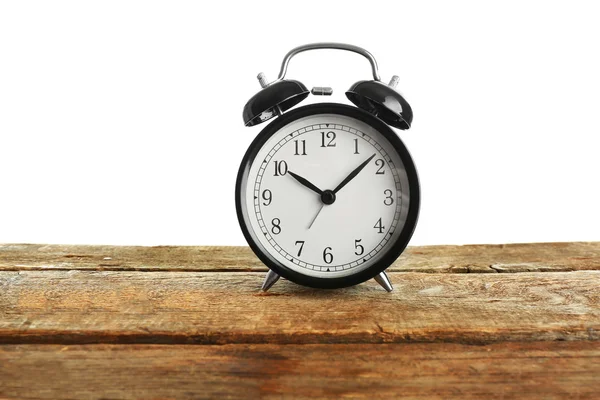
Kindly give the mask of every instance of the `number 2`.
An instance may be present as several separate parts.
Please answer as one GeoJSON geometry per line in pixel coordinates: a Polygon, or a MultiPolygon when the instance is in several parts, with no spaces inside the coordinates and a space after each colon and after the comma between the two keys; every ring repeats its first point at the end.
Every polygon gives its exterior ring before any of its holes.
{"type": "Polygon", "coordinates": [[[376,166],[380,167],[379,168],[376,173],[377,174],[385,174],[385,170],[384,169],[385,163],[383,159],[377,159],[375,162],[376,166]]]}

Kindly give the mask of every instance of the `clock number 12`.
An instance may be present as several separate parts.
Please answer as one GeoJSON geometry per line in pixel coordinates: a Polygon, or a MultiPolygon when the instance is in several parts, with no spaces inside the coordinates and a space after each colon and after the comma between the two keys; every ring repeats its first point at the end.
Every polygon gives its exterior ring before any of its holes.
{"type": "Polygon", "coordinates": [[[336,140],[336,133],[332,131],[330,131],[326,133],[323,131],[321,133],[322,139],[322,143],[320,147],[336,147],[335,138],[336,140]],[[326,139],[330,140],[329,141],[326,145],[326,139]]]}

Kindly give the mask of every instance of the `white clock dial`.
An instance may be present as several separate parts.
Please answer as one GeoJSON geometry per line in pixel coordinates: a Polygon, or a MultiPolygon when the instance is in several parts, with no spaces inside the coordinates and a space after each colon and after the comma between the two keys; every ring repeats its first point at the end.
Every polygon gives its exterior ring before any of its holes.
{"type": "Polygon", "coordinates": [[[250,235],[275,259],[284,266],[301,274],[322,278],[339,278],[362,271],[378,261],[399,236],[406,221],[409,207],[410,189],[405,167],[397,151],[381,133],[363,121],[347,116],[335,114],[318,114],[298,119],[286,125],[271,136],[258,151],[253,160],[246,180],[242,183],[250,235]]]}

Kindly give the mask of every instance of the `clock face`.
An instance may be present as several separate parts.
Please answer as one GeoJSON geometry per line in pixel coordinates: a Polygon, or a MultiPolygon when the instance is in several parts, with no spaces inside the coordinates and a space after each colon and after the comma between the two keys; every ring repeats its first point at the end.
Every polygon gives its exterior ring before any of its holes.
{"type": "Polygon", "coordinates": [[[261,259],[279,274],[309,286],[332,287],[345,286],[366,280],[385,269],[403,251],[414,228],[418,206],[418,184],[413,164],[408,153],[393,131],[375,117],[352,107],[331,104],[304,107],[285,115],[267,127],[252,145],[242,165],[238,179],[237,203],[240,222],[248,240],[261,259]]]}

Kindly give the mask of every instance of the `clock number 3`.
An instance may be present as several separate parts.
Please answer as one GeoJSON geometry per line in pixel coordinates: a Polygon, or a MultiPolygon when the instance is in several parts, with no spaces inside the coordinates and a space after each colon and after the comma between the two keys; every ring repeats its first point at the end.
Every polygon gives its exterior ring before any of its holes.
{"type": "Polygon", "coordinates": [[[384,200],[384,205],[389,206],[393,204],[394,200],[392,196],[393,193],[391,189],[388,189],[384,190],[384,195],[386,195],[386,197],[384,200]]]}

